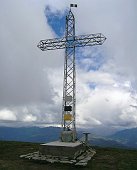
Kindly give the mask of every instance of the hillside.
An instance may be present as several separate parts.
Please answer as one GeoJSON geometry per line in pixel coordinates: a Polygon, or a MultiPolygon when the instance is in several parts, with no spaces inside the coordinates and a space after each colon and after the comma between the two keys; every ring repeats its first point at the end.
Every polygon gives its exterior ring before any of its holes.
{"type": "MultiPolygon", "coordinates": [[[[61,129],[58,127],[46,127],[42,128],[38,127],[22,127],[18,128],[14,127],[0,127],[0,140],[9,141],[16,141],[27,142],[42,143],[54,141],[54,140],[58,140],[60,135],[61,129]]],[[[133,148],[137,149],[137,128],[133,128],[135,129],[128,129],[121,131],[117,132],[114,134],[110,136],[105,136],[105,137],[94,135],[91,130],[91,134],[89,136],[89,143],[93,145],[91,146],[109,147],[118,148],[133,148]]],[[[82,140],[81,139],[83,136],[83,130],[81,129],[79,130],[78,131],[78,139],[82,140]]],[[[90,130],[86,130],[89,132],[90,132],[90,130]]]]}
{"type": "Polygon", "coordinates": [[[89,139],[89,143],[93,146],[105,147],[120,148],[127,148],[127,146],[123,144],[123,143],[113,139],[111,139],[104,137],[91,137],[93,138],[89,139]]]}
{"type": "Polygon", "coordinates": [[[76,168],[76,167],[68,165],[60,164],[53,164],[47,163],[33,162],[28,160],[24,160],[19,158],[19,155],[24,154],[31,152],[37,151],[39,147],[39,144],[35,143],[15,142],[10,142],[0,141],[0,169],[5,170],[19,170],[17,169],[26,170],[75,170],[77,169],[88,170],[135,170],[137,167],[137,151],[135,150],[114,149],[112,148],[99,148],[97,147],[95,148],[97,153],[93,159],[94,160],[89,161],[89,162],[88,166],[83,168],[79,167],[76,168]]]}
{"type": "MultiPolygon", "coordinates": [[[[15,141],[28,142],[41,143],[50,142],[56,140],[58,140],[60,135],[61,129],[58,127],[47,127],[43,128],[37,127],[22,127],[18,128],[14,127],[0,127],[0,140],[9,141],[15,141]]],[[[134,138],[130,138],[128,139],[128,143],[125,143],[126,139],[124,135],[123,138],[120,138],[122,133],[118,132],[120,133],[116,133],[116,135],[105,137],[98,136],[91,133],[89,136],[89,143],[93,145],[92,146],[108,147],[119,148],[127,148],[125,147],[132,148],[137,148],[137,145],[135,146],[137,140],[135,135],[134,133],[134,138]],[[130,143],[130,145],[127,144],[130,143]],[[132,144],[131,142],[132,139],[132,144]],[[133,147],[132,145],[133,143],[133,147]]],[[[83,136],[83,132],[81,128],[79,131],[78,129],[78,139],[81,139],[83,136]]],[[[127,135],[125,135],[130,137],[127,132],[127,135]]]]}
{"type": "Polygon", "coordinates": [[[20,128],[12,127],[0,127],[0,140],[10,141],[14,141],[31,142],[49,142],[55,140],[57,140],[59,138],[61,129],[57,127],[48,127],[44,128],[34,127],[18,127],[20,128]]]}
{"type": "Polygon", "coordinates": [[[113,140],[117,141],[124,145],[125,145],[130,148],[136,148],[137,150],[137,128],[130,128],[132,129],[127,129],[117,132],[114,134],[110,136],[109,137],[113,140]]]}

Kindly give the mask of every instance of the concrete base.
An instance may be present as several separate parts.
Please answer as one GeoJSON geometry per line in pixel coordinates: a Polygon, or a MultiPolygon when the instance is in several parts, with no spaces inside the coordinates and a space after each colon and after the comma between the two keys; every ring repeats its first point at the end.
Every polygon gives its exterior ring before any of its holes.
{"type": "Polygon", "coordinates": [[[74,143],[69,143],[57,141],[48,143],[44,144],[41,144],[39,150],[39,151],[31,153],[26,154],[24,155],[20,155],[20,158],[23,158],[35,161],[39,161],[53,163],[61,163],[70,164],[78,166],[86,166],[88,162],[95,154],[96,153],[94,149],[91,148],[91,147],[84,143],[82,143],[78,141],[74,143]]]}
{"type": "Polygon", "coordinates": [[[44,144],[41,144],[39,148],[39,150],[40,154],[44,155],[48,155],[62,157],[75,158],[81,153],[84,151],[85,151],[85,147],[78,141],[74,143],[69,142],[65,142],[55,141],[53,142],[48,143],[44,144]]]}

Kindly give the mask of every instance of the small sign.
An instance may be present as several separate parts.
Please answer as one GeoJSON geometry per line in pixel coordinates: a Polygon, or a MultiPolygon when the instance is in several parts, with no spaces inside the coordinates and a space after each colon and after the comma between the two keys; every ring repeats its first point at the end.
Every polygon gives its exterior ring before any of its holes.
{"type": "Polygon", "coordinates": [[[72,106],[64,106],[64,111],[72,111],[72,106]]]}
{"type": "Polygon", "coordinates": [[[71,102],[72,100],[72,96],[65,96],[65,101],[67,102],[71,102]]]}
{"type": "Polygon", "coordinates": [[[64,114],[64,120],[67,121],[72,121],[72,115],[70,114],[64,114]]]}

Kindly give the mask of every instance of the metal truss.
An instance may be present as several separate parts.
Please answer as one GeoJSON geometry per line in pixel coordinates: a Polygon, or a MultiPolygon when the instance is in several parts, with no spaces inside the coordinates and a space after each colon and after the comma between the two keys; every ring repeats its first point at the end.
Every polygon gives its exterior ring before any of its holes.
{"type": "Polygon", "coordinates": [[[63,95],[62,120],[62,126],[64,131],[68,129],[72,130],[74,134],[75,137],[74,138],[76,137],[76,130],[75,121],[75,117],[76,107],[75,109],[76,101],[76,96],[75,92],[76,88],[76,80],[75,61],[75,46],[71,46],[70,48],[70,42],[74,42],[75,40],[75,19],[73,14],[70,9],[68,16],[67,14],[66,19],[66,44],[68,44],[65,48],[65,52],[64,71],[64,80],[63,95]],[[68,115],[72,115],[70,117],[66,118],[64,117],[68,115]],[[67,109],[66,107],[67,105],[67,109]]]}
{"type": "Polygon", "coordinates": [[[39,48],[43,51],[49,50],[62,49],[66,48],[81,47],[87,46],[102,45],[106,39],[106,38],[103,34],[99,33],[95,34],[83,35],[78,36],[74,36],[73,39],[69,38],[71,39],[66,39],[66,37],[61,38],[49,39],[45,40],[41,40],[38,45],[39,48]]]}
{"type": "Polygon", "coordinates": [[[44,40],[41,40],[37,46],[43,51],[49,50],[64,49],[65,47],[65,51],[64,70],[64,76],[63,93],[63,97],[62,116],[62,125],[63,131],[73,131],[74,139],[73,141],[77,140],[76,139],[76,125],[75,121],[76,117],[76,80],[75,61],[75,48],[78,47],[91,46],[98,45],[102,45],[106,39],[106,37],[102,34],[101,33],[85,35],[75,36],[75,19],[71,9],[66,17],[66,30],[65,37],[61,38],[57,38],[44,40]]]}

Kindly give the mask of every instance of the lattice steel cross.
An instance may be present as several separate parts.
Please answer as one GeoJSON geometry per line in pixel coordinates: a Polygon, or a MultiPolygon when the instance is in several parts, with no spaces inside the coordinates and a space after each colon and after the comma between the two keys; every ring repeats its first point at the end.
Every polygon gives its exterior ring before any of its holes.
{"type": "MultiPolygon", "coordinates": [[[[72,142],[76,141],[76,129],[75,122],[76,112],[75,114],[76,108],[75,109],[76,103],[76,92],[75,94],[76,88],[76,80],[75,61],[75,48],[78,47],[91,46],[98,45],[102,45],[106,39],[106,37],[102,34],[101,33],[85,35],[75,36],[75,19],[70,7],[70,9],[68,14],[66,17],[66,28],[65,37],[52,39],[42,40],[39,42],[38,46],[42,51],[60,49],[65,49],[64,71],[64,77],[63,94],[63,98],[62,117],[62,125],[64,134],[67,131],[72,132],[72,138],[67,140],[68,141],[72,142]]],[[[63,132],[62,134],[62,138],[61,136],[62,141],[67,141],[63,137],[63,132]]],[[[72,8],[72,3],[71,6],[72,8]]]]}

